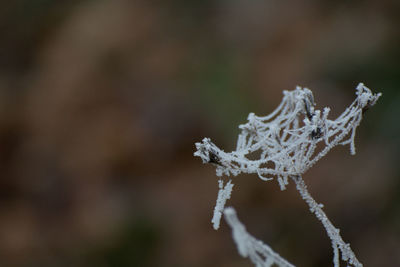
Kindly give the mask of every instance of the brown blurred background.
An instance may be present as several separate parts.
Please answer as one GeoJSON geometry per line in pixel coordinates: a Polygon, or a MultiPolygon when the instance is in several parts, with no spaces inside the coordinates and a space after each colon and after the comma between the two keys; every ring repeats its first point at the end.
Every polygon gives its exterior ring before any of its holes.
{"type": "MultiPolygon", "coordinates": [[[[325,210],[365,266],[400,266],[400,125],[400,16],[400,6],[397,0],[367,1],[242,1],[236,0],[108,1],[2,0],[0,15],[0,266],[97,266],[252,266],[238,255],[227,225],[223,222],[220,231],[213,231],[210,220],[217,193],[217,178],[212,166],[202,165],[200,159],[193,157],[194,143],[206,136],[228,151],[234,147],[239,124],[246,122],[247,113],[266,114],[279,104],[283,90],[292,90],[297,84],[313,89],[318,107],[331,106],[333,115],[338,115],[354,98],[354,88],[360,80],[376,92],[381,90],[383,97],[366,115],[357,133],[357,156],[350,156],[348,147],[336,148],[304,176],[316,200],[325,204],[325,210]]],[[[312,215],[292,185],[281,193],[277,181],[263,182],[253,175],[234,177],[235,187],[229,205],[234,205],[249,231],[297,266],[332,266],[332,249],[322,226],[312,215]]]]}

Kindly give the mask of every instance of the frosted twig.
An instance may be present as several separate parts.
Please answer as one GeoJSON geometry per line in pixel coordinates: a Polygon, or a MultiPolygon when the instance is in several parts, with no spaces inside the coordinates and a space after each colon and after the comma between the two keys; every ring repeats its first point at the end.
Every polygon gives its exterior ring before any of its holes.
{"type": "MultiPolygon", "coordinates": [[[[354,141],[356,129],[359,125],[366,110],[373,106],[382,94],[373,94],[370,89],[360,83],[356,88],[356,98],[350,106],[338,117],[334,120],[328,119],[330,108],[324,108],[322,112],[316,109],[313,94],[309,89],[298,87],[292,91],[283,91],[284,96],[282,102],[269,116],[257,116],[253,113],[249,114],[247,123],[239,126],[241,132],[238,138],[236,150],[229,153],[225,152],[212,143],[209,138],[204,138],[201,143],[196,143],[196,151],[194,155],[200,157],[204,163],[211,163],[215,165],[217,176],[228,175],[237,175],[241,173],[256,173],[261,180],[268,181],[276,177],[281,189],[285,190],[290,176],[302,197],[310,207],[311,212],[321,221],[331,240],[334,254],[334,267],[339,266],[339,251],[343,260],[354,266],[362,266],[355,256],[349,245],[344,242],[339,234],[339,230],[333,226],[322,209],[321,205],[316,203],[309,193],[301,176],[336,145],[350,145],[350,154],[355,155],[355,146],[354,141]],[[259,155],[258,159],[254,159],[254,155],[259,155]]],[[[214,228],[218,229],[222,209],[230,195],[232,188],[230,181],[224,188],[220,181],[220,189],[213,219],[214,228]]]]}
{"type": "Polygon", "coordinates": [[[213,219],[212,217],[213,229],[218,230],[220,225],[220,221],[224,208],[226,201],[226,200],[230,198],[233,186],[230,179],[224,187],[223,185],[223,181],[219,180],[219,190],[215,208],[214,207],[213,219]]]}
{"type": "Polygon", "coordinates": [[[224,210],[224,215],[227,222],[232,230],[232,235],[235,242],[237,246],[239,253],[242,257],[248,257],[256,266],[269,267],[275,264],[282,267],[295,267],[283,258],[278,254],[272,250],[269,246],[258,240],[249,234],[246,230],[245,226],[241,223],[237,217],[236,212],[233,207],[229,207],[224,210]]]}
{"type": "Polygon", "coordinates": [[[291,176],[296,185],[297,190],[298,190],[302,197],[309,206],[311,212],[320,220],[324,227],[328,235],[331,240],[332,246],[334,253],[334,266],[339,266],[339,249],[342,256],[342,260],[347,262],[357,267],[361,267],[362,265],[358,260],[353,252],[350,247],[350,244],[345,243],[340,235],[340,229],[335,228],[325,213],[322,209],[323,205],[316,202],[309,193],[305,184],[301,176],[291,176]]]}
{"type": "MultiPolygon", "coordinates": [[[[193,154],[200,157],[204,163],[213,163],[216,167],[216,173],[219,177],[224,174],[228,176],[243,173],[257,173],[261,180],[269,180],[274,176],[286,180],[286,176],[302,174],[330,151],[334,146],[350,144],[351,155],[355,153],[354,139],[356,130],[362,118],[362,114],[377,101],[381,94],[374,94],[360,82],[356,89],[357,99],[335,120],[328,119],[330,108],[325,108],[322,112],[314,108],[315,104],[312,93],[309,89],[297,87],[294,91],[284,91],[284,97],[281,104],[271,115],[263,117],[256,116],[253,112],[249,114],[247,123],[239,126],[242,131],[238,138],[236,150],[228,154],[220,149],[208,138],[204,138],[201,143],[196,143],[197,151],[193,154]],[[249,155],[258,152],[262,155],[258,159],[249,159],[249,155]],[[321,150],[316,149],[319,142],[325,143],[325,147],[321,150]]],[[[284,184],[280,187],[285,188],[284,184]]]]}

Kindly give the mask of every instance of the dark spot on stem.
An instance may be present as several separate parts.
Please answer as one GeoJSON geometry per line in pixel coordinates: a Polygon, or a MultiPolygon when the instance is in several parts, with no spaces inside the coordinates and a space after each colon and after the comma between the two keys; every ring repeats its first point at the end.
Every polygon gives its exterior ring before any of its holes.
{"type": "Polygon", "coordinates": [[[303,99],[305,109],[306,113],[306,115],[311,122],[312,118],[314,115],[315,114],[311,113],[309,104],[306,99],[303,99]]]}
{"type": "Polygon", "coordinates": [[[321,138],[323,135],[322,131],[320,127],[317,127],[316,129],[312,131],[310,135],[312,139],[316,140],[317,139],[321,138]]]}
{"type": "Polygon", "coordinates": [[[221,165],[220,158],[217,154],[212,151],[209,151],[209,158],[208,163],[212,163],[214,164],[221,165]]]}

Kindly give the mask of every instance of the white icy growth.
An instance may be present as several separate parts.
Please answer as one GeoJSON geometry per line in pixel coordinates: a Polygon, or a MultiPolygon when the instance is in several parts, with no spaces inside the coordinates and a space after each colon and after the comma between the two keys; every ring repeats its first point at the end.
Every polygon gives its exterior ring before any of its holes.
{"type": "MultiPolygon", "coordinates": [[[[373,94],[370,89],[360,83],[356,88],[356,98],[350,106],[338,117],[334,120],[328,119],[330,108],[324,108],[322,112],[315,109],[314,97],[310,89],[298,87],[292,91],[284,91],[284,96],[280,105],[270,114],[266,116],[257,116],[253,113],[249,114],[247,123],[239,126],[241,130],[235,151],[227,153],[220,149],[207,138],[196,144],[197,149],[194,155],[200,157],[204,163],[213,163],[216,167],[217,176],[228,175],[237,175],[241,173],[256,173],[260,179],[267,181],[276,177],[281,189],[285,190],[289,178],[293,180],[299,193],[309,206],[310,210],[323,224],[331,240],[334,254],[334,267],[339,266],[339,251],[341,254],[341,258],[349,264],[356,266],[362,266],[355,256],[349,245],[342,240],[338,229],[334,227],[322,209],[323,205],[316,202],[308,192],[302,176],[305,172],[337,145],[350,145],[350,153],[355,155],[355,148],[354,141],[356,130],[365,111],[375,104],[382,93],[373,94]]],[[[223,205],[230,196],[232,186],[223,188],[220,181],[220,192],[218,198],[213,220],[214,228],[218,228],[223,205]]]]}
{"type": "Polygon", "coordinates": [[[324,227],[331,241],[332,246],[334,255],[333,260],[335,267],[340,266],[339,261],[339,251],[341,252],[342,260],[347,262],[357,267],[362,267],[363,265],[359,262],[351,248],[349,244],[345,243],[340,235],[340,229],[335,228],[325,213],[322,209],[323,205],[316,202],[309,193],[303,179],[299,176],[293,176],[292,179],[294,180],[297,189],[303,198],[309,206],[311,212],[314,213],[318,220],[320,220],[324,227]]]}
{"type": "Polygon", "coordinates": [[[272,250],[269,246],[258,240],[249,234],[246,230],[245,226],[238,220],[235,210],[231,207],[229,207],[224,210],[225,219],[231,228],[233,238],[237,246],[239,253],[242,257],[247,257],[258,267],[269,267],[275,264],[282,267],[295,267],[288,262],[278,254],[272,250]]]}
{"type": "Polygon", "coordinates": [[[220,225],[220,221],[225,204],[227,199],[230,199],[231,194],[233,186],[230,179],[225,186],[224,188],[223,183],[223,182],[220,178],[219,183],[219,190],[215,208],[214,207],[213,219],[212,217],[213,229],[218,230],[220,225]]]}
{"type": "Polygon", "coordinates": [[[257,116],[253,113],[248,114],[248,123],[238,126],[242,130],[238,138],[236,150],[228,154],[220,149],[208,138],[204,138],[201,143],[196,143],[197,151],[193,154],[200,157],[204,163],[212,163],[216,165],[216,172],[217,176],[228,175],[237,175],[241,173],[257,173],[260,179],[269,180],[276,176],[282,190],[287,186],[289,176],[302,174],[330,151],[334,146],[350,144],[351,154],[355,154],[354,140],[356,129],[362,118],[363,112],[373,105],[382,94],[372,94],[369,89],[361,83],[356,88],[357,99],[335,120],[328,119],[330,108],[325,108],[322,112],[314,108],[315,104],[312,93],[309,89],[298,87],[292,91],[284,91],[284,96],[280,105],[269,116],[257,116]],[[317,144],[325,143],[325,148],[317,149],[317,144]],[[253,160],[252,155],[260,156],[253,160]]]}

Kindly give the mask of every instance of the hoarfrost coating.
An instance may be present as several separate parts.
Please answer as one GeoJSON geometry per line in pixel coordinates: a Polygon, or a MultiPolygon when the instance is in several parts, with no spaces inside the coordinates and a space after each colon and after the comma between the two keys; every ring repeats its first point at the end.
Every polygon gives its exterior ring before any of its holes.
{"type": "Polygon", "coordinates": [[[269,267],[275,264],[281,267],[295,267],[283,258],[278,254],[272,250],[269,246],[260,241],[256,239],[247,232],[245,226],[241,223],[237,217],[236,212],[233,207],[229,207],[224,210],[224,215],[228,224],[231,227],[232,231],[233,238],[238,248],[239,254],[243,257],[249,257],[252,262],[257,266],[262,266],[269,267]]]}
{"type": "Polygon", "coordinates": [[[285,91],[283,100],[276,110],[267,116],[257,116],[253,113],[249,114],[247,123],[239,126],[242,131],[238,138],[235,151],[227,153],[220,149],[208,138],[204,138],[201,143],[196,143],[197,151],[193,154],[200,157],[204,163],[215,163],[217,176],[228,175],[237,175],[241,173],[257,173],[261,180],[270,180],[276,176],[282,190],[287,186],[288,176],[302,174],[324,156],[336,145],[350,145],[350,154],[355,154],[354,140],[356,129],[360,122],[364,111],[374,104],[381,94],[372,94],[369,89],[361,83],[356,88],[357,99],[335,120],[328,119],[330,109],[325,107],[323,111],[315,110],[314,98],[310,89],[298,87],[292,91],[285,91]],[[260,157],[256,159],[250,159],[246,156],[256,152],[260,152],[260,157]],[[325,146],[322,150],[316,151],[319,142],[324,142],[325,146]]]}
{"type": "Polygon", "coordinates": [[[212,220],[214,230],[218,230],[220,225],[220,221],[224,208],[226,201],[226,200],[230,198],[233,186],[230,179],[224,187],[223,182],[224,181],[220,180],[219,181],[219,189],[216,205],[214,209],[214,214],[212,220]]]}
{"type": "MultiPolygon", "coordinates": [[[[339,229],[334,227],[322,209],[323,205],[316,202],[309,193],[302,177],[305,172],[337,145],[350,145],[350,154],[355,155],[355,146],[354,141],[356,129],[359,125],[365,111],[375,104],[382,93],[374,94],[361,82],[356,88],[356,98],[350,106],[339,116],[334,120],[328,119],[330,108],[324,108],[322,112],[316,109],[313,94],[309,89],[298,87],[292,91],[283,91],[284,97],[279,106],[270,114],[266,116],[257,116],[253,113],[249,114],[247,123],[239,126],[241,132],[237,141],[236,150],[228,153],[219,148],[208,138],[204,138],[201,143],[196,143],[196,151],[194,155],[200,157],[204,163],[211,163],[215,165],[217,176],[228,175],[237,175],[241,173],[256,173],[261,180],[268,181],[276,177],[281,189],[285,190],[289,180],[293,180],[301,196],[309,206],[310,210],[321,222],[331,240],[334,255],[333,260],[335,266],[339,266],[339,252],[343,261],[355,266],[362,266],[351,249],[349,244],[345,243],[339,233],[339,229]],[[254,154],[259,154],[259,159],[249,158],[254,154]]],[[[233,184],[229,181],[226,185],[220,180],[219,185],[220,189],[212,221],[215,229],[218,229],[221,216],[226,200],[230,198],[233,184]]],[[[239,251],[242,246],[238,244],[239,251]]]]}

